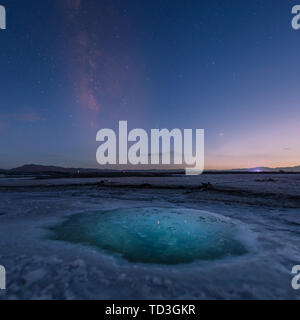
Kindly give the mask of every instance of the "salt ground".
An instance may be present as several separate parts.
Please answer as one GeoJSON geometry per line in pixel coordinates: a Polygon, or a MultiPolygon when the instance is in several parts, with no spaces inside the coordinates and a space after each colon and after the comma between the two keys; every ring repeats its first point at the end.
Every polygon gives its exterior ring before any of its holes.
{"type": "Polygon", "coordinates": [[[300,264],[299,233],[300,218],[300,175],[278,174],[255,175],[233,174],[219,175],[215,174],[196,177],[79,179],[0,181],[0,264],[5,266],[7,274],[7,290],[0,292],[0,299],[289,299],[299,299],[300,291],[293,290],[291,286],[292,277],[291,272],[293,265],[300,264]],[[247,254],[236,257],[226,257],[212,261],[197,260],[190,263],[174,265],[150,264],[129,261],[117,254],[109,253],[94,246],[51,239],[49,228],[66,221],[75,214],[83,214],[105,210],[141,208],[148,207],[204,210],[228,218],[238,224],[245,226],[253,233],[255,240],[251,249],[247,254]],[[209,187],[201,184],[210,182],[209,187]]]}

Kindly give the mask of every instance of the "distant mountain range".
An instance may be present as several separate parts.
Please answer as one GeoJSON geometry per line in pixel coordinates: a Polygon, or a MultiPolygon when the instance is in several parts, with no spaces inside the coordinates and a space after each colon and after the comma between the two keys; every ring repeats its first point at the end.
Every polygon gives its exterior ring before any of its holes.
{"type": "MultiPolygon", "coordinates": [[[[49,166],[32,164],[29,164],[19,167],[8,170],[0,169],[0,173],[6,173],[4,172],[15,173],[48,173],[52,172],[59,173],[64,173],[68,174],[81,173],[81,174],[110,172],[119,171],[117,170],[94,169],[78,168],[67,168],[55,166],[49,166]]],[[[230,172],[278,172],[282,171],[287,172],[300,172],[300,164],[299,166],[289,167],[281,167],[273,168],[265,167],[247,168],[228,170],[225,171],[230,172]]],[[[214,170],[210,172],[217,172],[221,170],[214,170]]],[[[147,170],[150,171],[157,171],[155,170],[147,170]]],[[[176,171],[182,171],[180,170],[173,170],[176,171]]],[[[141,170],[136,170],[139,171],[141,170]]]]}
{"type": "Polygon", "coordinates": [[[79,173],[77,172],[83,173],[102,172],[107,170],[95,169],[74,168],[67,168],[55,166],[46,166],[42,165],[28,164],[30,165],[25,165],[9,170],[9,172],[18,173],[44,173],[48,172],[67,173],[79,173]]]}

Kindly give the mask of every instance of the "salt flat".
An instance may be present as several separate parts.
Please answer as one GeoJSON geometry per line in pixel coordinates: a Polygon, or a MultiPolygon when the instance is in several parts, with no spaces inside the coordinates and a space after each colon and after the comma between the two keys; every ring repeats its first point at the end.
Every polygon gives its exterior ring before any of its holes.
{"type": "Polygon", "coordinates": [[[0,299],[48,299],[202,299],[281,299],[286,298],[299,299],[300,293],[291,288],[291,269],[296,264],[300,264],[299,233],[300,217],[300,174],[214,174],[195,177],[141,178],[71,179],[0,181],[0,264],[5,266],[7,271],[7,290],[0,292],[0,299]],[[111,253],[93,246],[51,239],[51,227],[61,224],[76,214],[83,215],[94,214],[103,210],[126,209],[137,210],[148,207],[204,210],[232,220],[236,224],[247,228],[253,235],[252,246],[248,253],[239,257],[226,257],[213,261],[195,261],[191,263],[175,265],[153,264],[130,262],[118,254],[111,253]]]}

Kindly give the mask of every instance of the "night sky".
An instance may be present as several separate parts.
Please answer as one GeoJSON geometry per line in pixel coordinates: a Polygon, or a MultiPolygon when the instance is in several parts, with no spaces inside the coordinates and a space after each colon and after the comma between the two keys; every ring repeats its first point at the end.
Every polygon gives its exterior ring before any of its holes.
{"type": "Polygon", "coordinates": [[[0,168],[10,168],[30,163],[71,167],[99,167],[96,162],[96,132],[102,128],[117,128],[118,120],[128,120],[129,128],[169,128],[204,128],[206,132],[206,169],[221,169],[262,166],[291,166],[300,164],[300,53],[300,32],[291,28],[292,7],[300,1],[275,0],[150,0],[0,0],[7,10],[7,30],[0,30],[0,168]]]}

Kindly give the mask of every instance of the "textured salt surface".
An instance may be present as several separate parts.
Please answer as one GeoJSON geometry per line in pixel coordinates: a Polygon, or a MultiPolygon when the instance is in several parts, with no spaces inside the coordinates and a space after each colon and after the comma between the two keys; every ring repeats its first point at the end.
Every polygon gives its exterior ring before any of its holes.
{"type": "MultiPolygon", "coordinates": [[[[7,291],[0,291],[0,299],[194,299],[300,299],[299,291],[293,290],[291,284],[292,277],[291,272],[293,266],[300,263],[300,251],[299,247],[300,235],[299,175],[271,175],[208,175],[192,180],[153,179],[143,180],[129,179],[110,182],[116,182],[114,187],[95,185],[67,185],[68,181],[63,181],[64,186],[54,186],[61,180],[51,182],[52,187],[21,187],[24,181],[14,182],[18,188],[1,188],[0,197],[0,264],[6,266],[7,276],[7,291]],[[212,212],[231,219],[239,226],[244,225],[257,237],[248,254],[238,256],[207,261],[199,260],[186,264],[172,265],[158,265],[130,262],[113,254],[108,254],[93,246],[61,241],[50,240],[48,227],[60,224],[77,214],[118,209],[146,208],[147,207],[182,209],[183,208],[212,212]],[[134,186],[142,182],[158,186],[199,184],[210,181],[216,188],[236,190],[232,193],[218,190],[208,190],[132,188],[117,185],[125,182],[134,186]]],[[[241,243],[248,243],[249,237],[245,232],[247,240],[240,239],[241,243]]]]}

